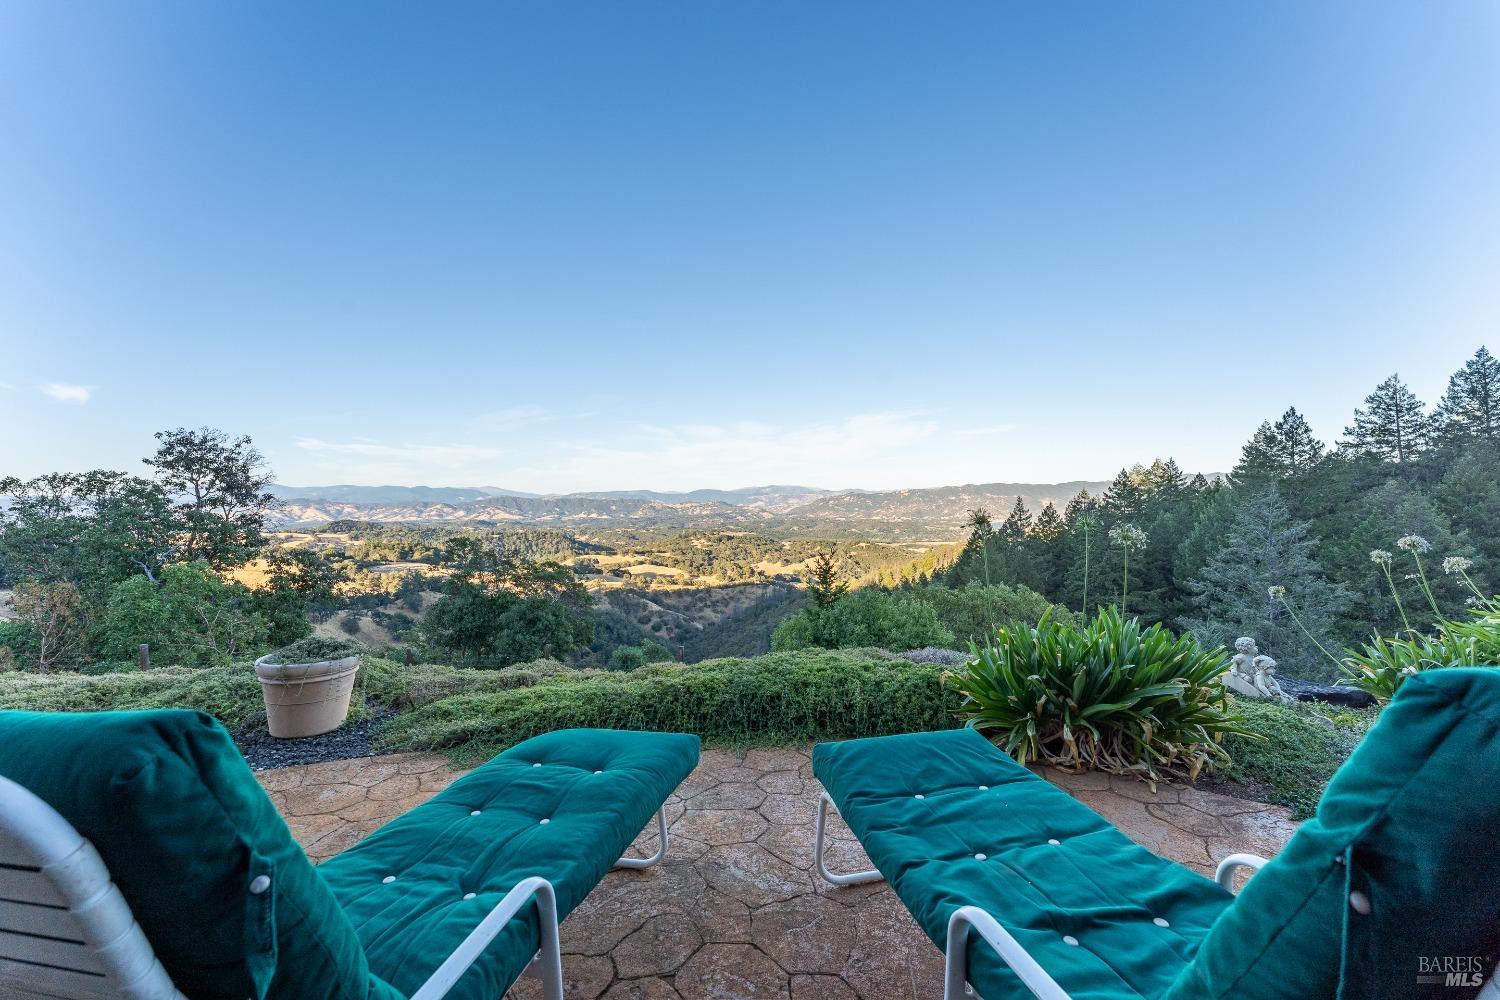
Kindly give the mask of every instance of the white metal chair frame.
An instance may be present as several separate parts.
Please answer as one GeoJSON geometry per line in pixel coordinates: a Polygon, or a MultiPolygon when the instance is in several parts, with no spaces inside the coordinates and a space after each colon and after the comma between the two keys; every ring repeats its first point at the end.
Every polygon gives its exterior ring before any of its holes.
{"type": "MultiPolygon", "coordinates": [[[[1043,968],[988,911],[976,906],[961,906],[952,913],[948,923],[945,956],[944,1000],[963,1000],[973,992],[968,983],[968,940],[971,929],[980,935],[1039,1000],[1070,1000],[1069,996],[1043,968]]],[[[826,867],[824,852],[826,819],[830,807],[837,815],[837,809],[828,795],[823,793],[820,799],[815,826],[815,857],[818,874],[834,885],[851,885],[883,880],[883,875],[877,870],[835,874],[826,867]]],[[[1233,854],[1220,861],[1214,879],[1227,890],[1233,891],[1234,873],[1241,867],[1259,870],[1268,860],[1252,854],[1233,854]]]]}
{"type": "MultiPolygon", "coordinates": [[[[0,775],[0,997],[117,998],[121,1000],[186,1000],[172,983],[95,849],[67,820],[29,790],[0,775]]],[[[516,884],[412,996],[412,1000],[437,1000],[445,995],[534,896],[540,928],[540,948],[524,974],[540,978],[545,1000],[563,999],[560,941],[555,892],[549,880],[534,875],[516,884]]],[[[615,867],[640,870],[659,863],[667,853],[669,838],[665,803],[657,810],[658,849],[646,858],[621,857],[615,867]]],[[[248,892],[264,891],[269,885],[252,882],[248,892]]]]}

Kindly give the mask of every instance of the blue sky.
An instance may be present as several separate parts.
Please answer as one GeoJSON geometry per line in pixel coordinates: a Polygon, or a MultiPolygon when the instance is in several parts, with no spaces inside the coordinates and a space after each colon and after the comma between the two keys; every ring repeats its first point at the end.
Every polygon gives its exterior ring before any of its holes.
{"type": "Polygon", "coordinates": [[[486,484],[528,490],[725,487],[771,482],[866,488],[1107,477],[1123,464],[1170,454],[1189,469],[1227,469],[1258,422],[1296,404],[1331,439],[1378,380],[1396,370],[1429,402],[1480,343],[1500,352],[1500,12],[1496,3],[986,3],[130,4],[0,0],[0,474],[135,465],[161,427],[207,424],[254,436],[284,483],[486,484]]]}

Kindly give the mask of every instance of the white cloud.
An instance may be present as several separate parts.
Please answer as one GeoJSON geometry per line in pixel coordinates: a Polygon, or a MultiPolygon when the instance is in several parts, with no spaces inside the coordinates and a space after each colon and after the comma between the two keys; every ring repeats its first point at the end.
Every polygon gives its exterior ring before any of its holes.
{"type": "Polygon", "coordinates": [[[39,391],[58,402],[74,405],[83,405],[89,402],[92,394],[92,387],[74,384],[57,382],[53,382],[39,385],[39,391]]]}
{"type": "Polygon", "coordinates": [[[17,387],[13,384],[7,383],[0,383],[0,391],[15,391],[17,387]]]}

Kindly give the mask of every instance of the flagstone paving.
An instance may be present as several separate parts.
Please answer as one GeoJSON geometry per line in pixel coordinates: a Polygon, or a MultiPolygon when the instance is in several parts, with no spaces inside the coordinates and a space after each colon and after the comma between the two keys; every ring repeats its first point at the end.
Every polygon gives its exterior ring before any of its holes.
{"type": "MultiPolygon", "coordinates": [[[[941,996],[942,957],[884,883],[835,888],[812,872],[813,820],[819,793],[806,749],[704,751],[699,766],[668,802],[672,838],[667,860],[650,870],[612,872],[562,924],[566,996],[573,1000],[910,1000],[941,996]]],[[[1187,787],[1162,785],[1155,791],[1134,779],[1098,774],[1071,775],[1048,769],[1043,775],[1103,815],[1144,847],[1209,875],[1222,857],[1242,850],[1271,857],[1296,829],[1286,810],[1187,787]]],[[[419,804],[462,774],[436,755],[401,754],[266,770],[258,776],[312,860],[321,861],[348,847],[390,819],[419,804]]],[[[870,866],[848,828],[833,819],[828,850],[830,868],[847,871],[870,866]]],[[[514,1000],[536,1000],[541,994],[536,981],[523,978],[507,995],[514,1000]]],[[[655,850],[654,824],[639,838],[633,853],[648,854],[655,850]]]]}

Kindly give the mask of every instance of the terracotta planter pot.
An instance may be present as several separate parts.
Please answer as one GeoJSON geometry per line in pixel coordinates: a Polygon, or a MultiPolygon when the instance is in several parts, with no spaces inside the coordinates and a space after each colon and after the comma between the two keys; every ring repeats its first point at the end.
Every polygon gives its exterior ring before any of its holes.
{"type": "Polygon", "coordinates": [[[347,716],[356,675],[360,665],[359,656],[348,656],[340,659],[299,664],[267,664],[264,656],[255,662],[256,673],[262,687],[270,735],[279,738],[292,738],[318,735],[339,728],[347,716]]]}

